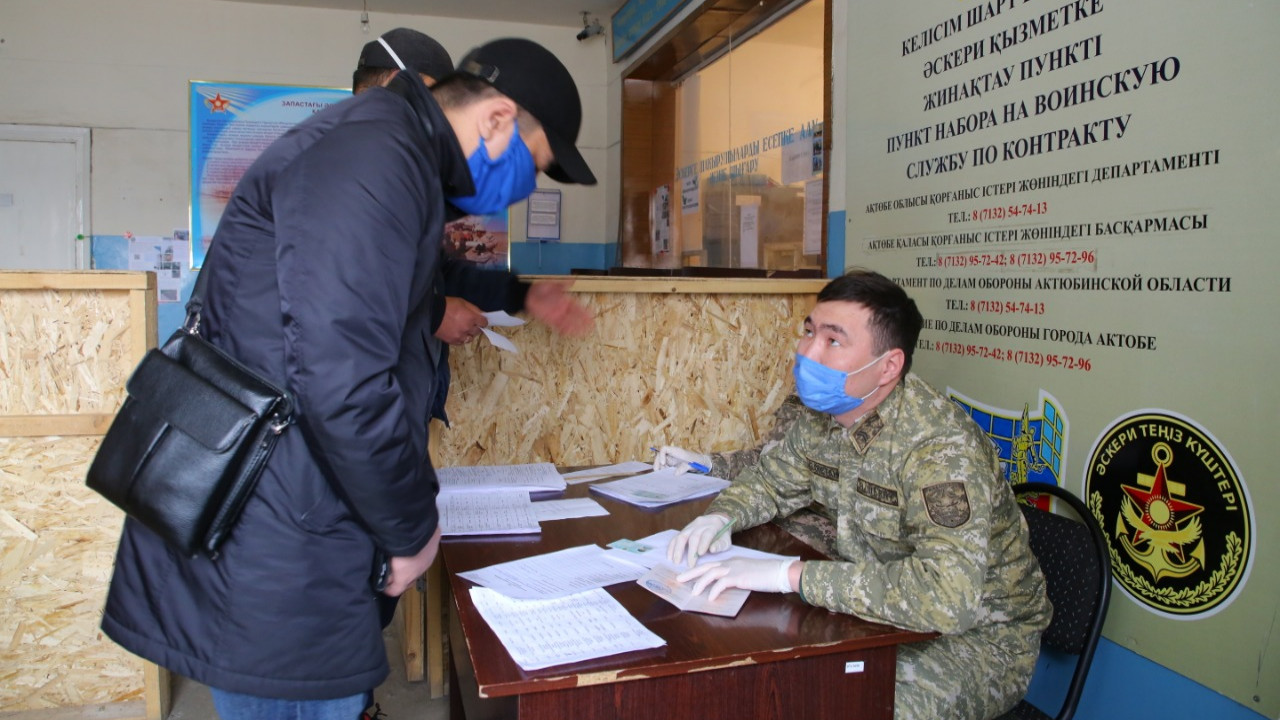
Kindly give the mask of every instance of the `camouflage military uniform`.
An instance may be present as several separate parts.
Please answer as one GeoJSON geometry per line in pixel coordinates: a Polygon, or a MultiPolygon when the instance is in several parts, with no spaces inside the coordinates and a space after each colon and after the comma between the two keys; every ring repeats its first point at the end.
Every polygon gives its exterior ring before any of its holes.
{"type": "Polygon", "coordinates": [[[800,592],[808,603],[907,629],[942,633],[939,638],[899,648],[895,719],[992,718],[1007,710],[1024,694],[1038,654],[1040,635],[1052,614],[1039,565],[1029,549],[1025,522],[1002,475],[994,445],[958,407],[919,378],[910,374],[884,401],[852,428],[844,429],[830,415],[804,410],[779,445],[761,455],[758,465],[744,470],[707,510],[728,514],[741,529],[789,515],[816,502],[835,523],[837,560],[805,563],[800,592]]]}

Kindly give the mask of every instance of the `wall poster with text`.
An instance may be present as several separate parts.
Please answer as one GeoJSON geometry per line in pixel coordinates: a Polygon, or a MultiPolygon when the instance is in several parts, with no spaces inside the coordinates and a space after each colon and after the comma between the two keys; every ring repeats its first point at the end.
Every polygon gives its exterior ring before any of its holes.
{"type": "Polygon", "coordinates": [[[1105,631],[1107,638],[1271,718],[1280,717],[1280,635],[1270,631],[1280,610],[1280,558],[1272,518],[1280,515],[1280,484],[1273,481],[1271,446],[1280,393],[1272,363],[1280,354],[1280,336],[1271,328],[1280,311],[1274,268],[1280,263],[1280,179],[1273,119],[1280,113],[1273,68],[1280,57],[1280,7],[1250,1],[1133,3],[1086,0],[1053,2],[928,0],[911,2],[850,2],[847,97],[875,99],[849,105],[846,163],[846,263],[877,269],[901,283],[918,302],[926,323],[915,353],[915,371],[991,425],[993,441],[1006,443],[1010,476],[1047,476],[1082,497],[1107,534],[1116,582],[1105,631]]]}
{"type": "Polygon", "coordinates": [[[191,266],[197,269],[201,266],[224,208],[241,176],[264,149],[295,124],[330,105],[350,97],[352,93],[346,89],[221,82],[192,81],[189,86],[191,266]]]}

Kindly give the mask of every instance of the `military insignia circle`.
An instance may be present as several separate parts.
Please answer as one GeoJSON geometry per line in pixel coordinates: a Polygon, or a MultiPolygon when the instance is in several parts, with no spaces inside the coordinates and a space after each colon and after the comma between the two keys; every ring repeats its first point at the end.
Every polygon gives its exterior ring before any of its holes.
{"type": "Polygon", "coordinates": [[[1154,409],[1124,417],[1105,430],[1094,445],[1086,472],[1086,503],[1108,537],[1114,579],[1139,603],[1159,613],[1181,618],[1211,614],[1225,607],[1243,586],[1252,556],[1252,516],[1246,490],[1229,455],[1210,434],[1187,418],[1154,409]]]}

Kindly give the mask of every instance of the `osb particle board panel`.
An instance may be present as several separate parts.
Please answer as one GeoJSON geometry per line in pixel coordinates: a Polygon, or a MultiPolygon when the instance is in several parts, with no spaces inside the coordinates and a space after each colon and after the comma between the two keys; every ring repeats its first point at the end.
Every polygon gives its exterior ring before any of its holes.
{"type": "Polygon", "coordinates": [[[591,465],[652,457],[651,446],[673,444],[709,452],[752,446],[772,421],[772,412],[792,389],[792,366],[798,332],[815,299],[813,295],[657,294],[584,293],[574,296],[596,312],[594,332],[584,338],[562,338],[536,322],[513,329],[501,329],[520,349],[520,354],[503,353],[482,340],[451,349],[452,384],[447,409],[452,426],[431,441],[440,445],[443,464],[496,464],[546,461],[564,465],[591,465]]]}
{"type": "Polygon", "coordinates": [[[50,438],[0,438],[0,629],[0,710],[14,711],[139,700],[143,697],[142,663],[101,634],[98,625],[122,520],[120,511],[84,486],[84,473],[100,439],[89,437],[58,437],[50,438]]]}
{"type": "Polygon", "coordinates": [[[123,400],[125,380],[137,361],[136,350],[131,346],[133,323],[143,321],[132,316],[129,293],[117,291],[0,290],[0,415],[20,415],[114,413],[123,400]]]}

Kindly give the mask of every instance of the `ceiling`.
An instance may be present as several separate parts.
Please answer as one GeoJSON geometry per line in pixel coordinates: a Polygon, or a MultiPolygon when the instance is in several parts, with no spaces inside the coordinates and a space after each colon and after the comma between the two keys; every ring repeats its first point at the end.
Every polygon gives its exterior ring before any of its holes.
{"type": "Polygon", "coordinates": [[[562,26],[582,25],[582,12],[588,12],[607,28],[612,14],[624,4],[624,0],[231,0],[262,4],[285,5],[347,10],[358,13],[367,9],[369,13],[405,14],[483,20],[500,20],[510,22],[562,26]]]}

